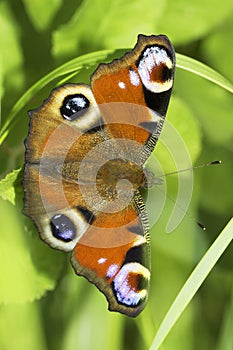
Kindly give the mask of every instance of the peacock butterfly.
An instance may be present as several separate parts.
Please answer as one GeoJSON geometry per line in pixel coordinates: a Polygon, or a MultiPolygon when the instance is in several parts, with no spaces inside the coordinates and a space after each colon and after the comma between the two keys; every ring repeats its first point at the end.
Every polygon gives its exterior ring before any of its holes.
{"type": "Polygon", "coordinates": [[[103,292],[109,302],[109,310],[118,312],[131,316],[137,316],[145,306],[148,297],[150,277],[150,248],[148,219],[140,188],[149,186],[151,175],[143,166],[153,150],[161,131],[172,90],[175,65],[175,52],[168,38],[164,35],[152,36],[139,35],[136,45],[132,51],[108,64],[100,64],[91,77],[91,87],[83,84],[67,84],[54,90],[41,107],[30,112],[30,124],[29,131],[25,144],[26,148],[23,186],[24,190],[24,213],[32,219],[39,232],[41,238],[53,248],[71,252],[71,263],[76,273],[86,278],[103,292]]]}

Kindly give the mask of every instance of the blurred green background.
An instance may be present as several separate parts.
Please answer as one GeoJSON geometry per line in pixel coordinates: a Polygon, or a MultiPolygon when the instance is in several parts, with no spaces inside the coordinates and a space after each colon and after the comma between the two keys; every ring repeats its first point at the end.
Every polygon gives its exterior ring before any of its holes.
{"type": "MultiPolygon", "coordinates": [[[[24,349],[51,350],[99,349],[124,350],[133,349],[137,350],[148,349],[163,318],[175,297],[196,264],[232,216],[233,201],[232,190],[233,166],[232,162],[233,142],[233,109],[232,96],[222,88],[181,69],[177,69],[174,90],[167,118],[177,129],[185,141],[194,165],[221,159],[222,165],[195,170],[193,194],[189,212],[177,229],[170,234],[165,233],[166,224],[172,209],[177,192],[177,177],[167,177],[168,197],[163,213],[151,230],[152,262],[152,283],[148,306],[136,320],[124,316],[108,312],[105,298],[95,287],[82,278],[75,276],[70,266],[67,254],[53,250],[41,242],[31,222],[21,214],[23,205],[20,178],[16,179],[16,205],[0,198],[0,350],[24,349]],[[196,219],[204,224],[208,230],[202,231],[196,224],[196,219]]],[[[55,68],[68,61],[83,54],[104,49],[133,48],[138,34],[166,34],[174,45],[176,51],[201,61],[215,69],[231,81],[233,80],[233,52],[232,48],[233,26],[233,0],[194,0],[190,2],[183,0],[152,1],[94,0],[74,1],[56,0],[48,1],[42,0],[0,1],[0,66],[1,124],[5,123],[13,106],[28,88],[55,68]]],[[[233,350],[233,322],[232,249],[231,245],[220,260],[166,339],[161,349],[198,350],[233,350]]],[[[56,80],[49,84],[27,104],[17,116],[17,121],[1,147],[0,162],[1,179],[10,172],[23,166],[24,160],[24,141],[28,128],[28,110],[38,107],[60,81],[56,80]]],[[[167,173],[174,170],[168,155],[160,142],[154,151],[167,173]]],[[[84,69],[71,80],[74,82],[89,82],[89,78],[95,67],[84,69]]],[[[6,199],[12,195],[5,185],[6,199]]]]}

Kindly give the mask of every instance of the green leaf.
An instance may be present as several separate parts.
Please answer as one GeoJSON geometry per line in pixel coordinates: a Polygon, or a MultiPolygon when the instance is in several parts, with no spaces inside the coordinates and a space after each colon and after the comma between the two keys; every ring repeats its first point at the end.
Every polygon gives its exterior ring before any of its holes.
{"type": "Polygon", "coordinates": [[[116,0],[112,2],[104,0],[85,0],[77,10],[69,22],[56,30],[53,39],[53,52],[56,57],[65,56],[69,57],[76,54],[88,45],[88,49],[96,50],[98,48],[111,48],[132,47],[135,43],[138,33],[149,34],[157,31],[155,29],[163,15],[163,10],[165,1],[155,1],[151,0],[137,1],[132,1],[116,0]],[[150,11],[145,11],[145,9],[156,8],[156,10],[150,11]]]}
{"type": "Polygon", "coordinates": [[[109,48],[130,47],[135,43],[135,39],[138,34],[165,33],[171,38],[174,44],[189,42],[197,39],[207,34],[219,24],[225,20],[231,10],[231,0],[225,0],[222,4],[217,0],[199,0],[188,2],[185,0],[162,0],[129,1],[117,0],[111,2],[104,0],[85,0],[74,14],[70,21],[56,30],[53,39],[53,52],[56,57],[66,56],[70,57],[86,48],[94,50],[98,48],[109,48]]]}
{"type": "Polygon", "coordinates": [[[207,144],[204,149],[202,155],[203,163],[206,159],[213,160],[217,159],[221,160],[221,165],[207,170],[203,171],[201,175],[201,183],[204,193],[204,195],[201,201],[200,206],[204,211],[217,215],[215,216],[223,215],[223,217],[229,218],[232,214],[233,202],[233,198],[231,190],[232,174],[233,169],[232,164],[232,150],[226,150],[225,145],[216,147],[216,146],[207,144]]]}
{"type": "Polygon", "coordinates": [[[14,305],[16,304],[4,306],[2,304],[0,307],[0,349],[5,350],[10,350],[14,349],[21,350],[30,350],[34,349],[39,350],[47,350],[46,343],[43,332],[44,332],[43,327],[41,323],[41,311],[38,304],[34,303],[24,303],[26,304],[14,305]]]}
{"type": "Polygon", "coordinates": [[[26,231],[22,221],[22,214],[19,214],[19,210],[6,201],[0,200],[0,204],[1,208],[0,213],[1,230],[0,241],[0,264],[1,268],[0,281],[0,304],[20,303],[40,298],[46,291],[54,289],[58,278],[61,272],[63,258],[62,254],[49,248],[43,243],[39,241],[38,236],[26,231]]]}
{"type": "Polygon", "coordinates": [[[232,331],[233,319],[233,287],[232,289],[231,298],[225,309],[224,316],[223,321],[222,319],[221,326],[220,337],[217,344],[216,349],[217,350],[231,350],[233,347],[233,335],[232,331]]]}
{"type": "Polygon", "coordinates": [[[190,163],[186,163],[185,159],[178,156],[181,151],[178,147],[182,147],[182,145],[187,148],[187,152],[194,163],[200,153],[201,149],[201,136],[200,126],[193,113],[191,108],[182,100],[174,94],[171,99],[167,115],[163,129],[157,145],[155,149],[154,153],[158,158],[161,163],[164,164],[164,169],[165,173],[183,169],[191,164],[190,163]],[[177,141],[175,141],[175,136],[172,129],[168,128],[167,122],[170,122],[175,129],[177,133],[177,141]],[[174,166],[174,161],[178,161],[178,157],[181,158],[178,165],[178,169],[174,166]]]}
{"type": "Polygon", "coordinates": [[[206,35],[217,26],[226,20],[232,10],[232,0],[227,0],[220,2],[217,0],[197,0],[193,1],[179,0],[168,0],[164,9],[164,11],[158,26],[158,32],[165,33],[170,37],[175,44],[181,44],[196,40],[206,35]]]}
{"type": "Polygon", "coordinates": [[[52,0],[48,1],[44,0],[34,0],[33,2],[29,0],[23,0],[25,8],[29,17],[31,20],[33,26],[38,30],[44,30],[48,28],[61,4],[62,4],[62,0],[52,0]]]}
{"type": "Polygon", "coordinates": [[[193,271],[192,273],[184,285],[171,306],[163,320],[157,332],[150,349],[155,350],[159,349],[164,340],[178,319],[192,299],[206,278],[228,246],[231,242],[233,238],[233,218],[227,225],[217,238],[193,271]]]}
{"type": "Polygon", "coordinates": [[[21,170],[22,169],[16,169],[18,170],[13,170],[11,173],[7,174],[5,178],[0,181],[0,196],[5,200],[7,200],[13,204],[15,204],[15,191],[14,184],[16,181],[21,170]]]}
{"type": "MultiPolygon", "coordinates": [[[[179,96],[183,98],[192,109],[202,126],[205,136],[210,143],[225,145],[229,144],[231,148],[233,131],[232,114],[232,95],[215,84],[210,84],[207,80],[197,76],[197,75],[187,73],[183,70],[178,70],[176,77],[175,86],[179,96]]],[[[230,88],[230,84],[225,84],[226,89],[226,85],[230,88]]],[[[218,83],[221,85],[219,80],[218,83]]]]}
{"type": "Polygon", "coordinates": [[[17,23],[14,18],[10,10],[9,4],[6,2],[0,2],[0,30],[1,34],[0,38],[1,56],[1,67],[2,75],[1,79],[5,78],[11,86],[18,87],[18,88],[22,86],[22,82],[21,67],[23,63],[23,58],[22,51],[19,40],[19,29],[17,23]]]}
{"type": "Polygon", "coordinates": [[[224,22],[218,29],[211,34],[206,37],[201,46],[201,51],[207,62],[213,66],[217,70],[223,73],[229,80],[233,81],[233,69],[229,68],[232,66],[233,58],[232,42],[233,24],[233,16],[231,15],[228,21],[224,22]]]}
{"type": "MultiPolygon", "coordinates": [[[[103,295],[96,290],[94,286],[90,286],[90,284],[86,284],[87,289],[92,289],[91,298],[90,296],[87,301],[86,297],[87,293],[83,296],[85,300],[85,308],[80,307],[80,300],[74,299],[74,306],[68,316],[67,314],[67,322],[70,326],[64,329],[64,334],[62,346],[63,349],[78,349],[93,350],[91,349],[99,350],[106,349],[117,350],[121,348],[122,338],[122,328],[123,324],[121,315],[116,313],[110,313],[107,309],[107,302],[103,295]],[[101,314],[101,322],[98,321],[101,314]],[[97,338],[99,342],[95,342],[97,338]],[[90,318],[90,313],[93,316],[90,318]],[[76,312],[78,308],[79,312],[76,312]],[[104,328],[105,332],[102,332],[104,328]]],[[[73,277],[77,279],[77,276],[73,277]]],[[[77,281],[78,284],[81,281],[77,281]]]]}
{"type": "MultiPolygon", "coordinates": [[[[4,88],[3,79],[4,81],[3,76],[4,72],[3,65],[3,60],[1,52],[0,55],[0,98],[1,100],[4,94],[4,88]]],[[[1,114],[0,116],[0,123],[1,121],[1,114]]]]}

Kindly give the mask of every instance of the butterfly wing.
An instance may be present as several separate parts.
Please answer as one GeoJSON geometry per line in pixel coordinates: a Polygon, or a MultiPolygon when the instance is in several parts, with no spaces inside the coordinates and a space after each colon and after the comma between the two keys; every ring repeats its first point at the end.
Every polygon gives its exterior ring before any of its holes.
{"type": "Polygon", "coordinates": [[[133,50],[129,53],[125,54],[121,59],[117,59],[109,64],[101,64],[94,73],[91,79],[91,84],[92,90],[103,117],[109,129],[115,138],[127,138],[136,142],[142,147],[141,156],[138,160],[143,164],[153,150],[161,131],[170,98],[173,84],[175,67],[175,53],[172,45],[167,37],[163,35],[155,36],[149,36],[139,35],[137,43],[133,50]]]}
{"type": "Polygon", "coordinates": [[[71,260],[76,273],[83,276],[96,285],[105,295],[109,304],[109,310],[123,313],[129,316],[137,316],[145,306],[148,296],[150,277],[150,250],[147,219],[143,202],[139,193],[124,210],[112,213],[106,212],[100,214],[79,241],[74,249],[71,260]]]}
{"type": "MultiPolygon", "coordinates": [[[[87,229],[93,214],[89,212],[79,186],[78,172],[80,164],[90,150],[108,136],[101,126],[101,132],[97,132],[101,118],[93,95],[89,86],[69,84],[55,90],[39,109],[30,112],[30,124],[29,133],[25,143],[26,149],[23,188],[24,186],[24,213],[34,221],[42,239],[55,248],[71,251],[80,237],[87,229]]],[[[91,168],[91,165],[86,163],[86,169],[91,168]]],[[[86,177],[85,182],[91,182],[86,177]]]]}

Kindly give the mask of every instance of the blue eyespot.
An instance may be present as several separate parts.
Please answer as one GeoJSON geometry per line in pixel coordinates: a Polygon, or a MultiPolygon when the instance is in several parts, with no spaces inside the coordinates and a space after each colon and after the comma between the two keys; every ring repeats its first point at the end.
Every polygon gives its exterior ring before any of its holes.
{"type": "Polygon", "coordinates": [[[66,215],[62,214],[57,214],[52,217],[50,221],[50,225],[52,232],[53,236],[58,239],[65,242],[69,242],[73,240],[76,236],[76,228],[73,222],[66,215]]]}

